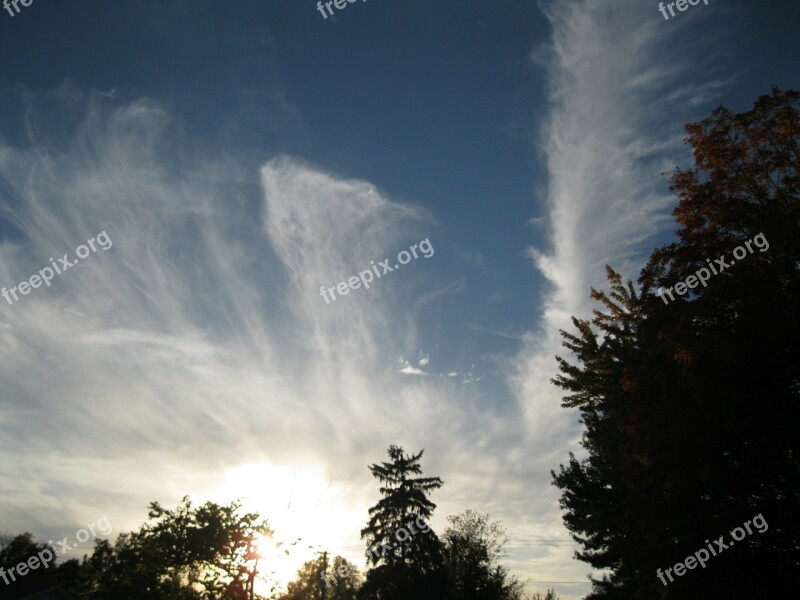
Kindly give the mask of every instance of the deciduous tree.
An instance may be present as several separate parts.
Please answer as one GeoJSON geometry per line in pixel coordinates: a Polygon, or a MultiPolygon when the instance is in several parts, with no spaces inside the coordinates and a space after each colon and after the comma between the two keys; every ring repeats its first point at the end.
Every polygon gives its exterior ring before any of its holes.
{"type": "Polygon", "coordinates": [[[582,547],[576,557],[611,574],[595,582],[589,599],[759,597],[764,580],[774,595],[792,595],[794,570],[800,562],[800,467],[797,431],[800,427],[800,130],[800,93],[777,90],[758,99],[751,111],[736,113],[720,107],[707,119],[687,126],[688,142],[694,149],[695,167],[675,170],[671,183],[680,200],[674,213],[679,225],[678,240],[655,251],[641,275],[639,291],[609,268],[610,293],[592,291],[593,298],[604,305],[590,321],[574,319],[575,333],[561,332],[574,360],[558,358],[561,374],[553,381],[567,392],[563,406],[579,409],[585,429],[582,442],[588,457],[580,462],[573,455],[553,478],[560,490],[565,523],[582,547]],[[767,533],[750,535],[700,569],[694,569],[665,587],[656,577],[656,568],[666,569],[760,513],[771,524],[767,533]],[[740,260],[666,305],[655,292],[662,287],[671,287],[724,256],[730,264],[732,250],[741,245],[740,260]],[[769,244],[769,249],[747,251],[747,243],[761,233],[769,244]]]}

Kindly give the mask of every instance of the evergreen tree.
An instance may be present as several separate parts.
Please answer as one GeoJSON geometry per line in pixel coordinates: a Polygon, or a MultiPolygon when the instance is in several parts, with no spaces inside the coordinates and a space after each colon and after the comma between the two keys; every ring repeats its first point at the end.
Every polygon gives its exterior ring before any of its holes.
{"type": "Polygon", "coordinates": [[[595,582],[589,599],[759,597],[767,580],[774,595],[793,595],[793,576],[800,561],[798,429],[800,425],[800,318],[800,93],[776,90],[758,100],[751,111],[738,114],[719,107],[708,119],[686,126],[695,155],[695,167],[672,175],[672,189],[681,198],[674,214],[679,222],[678,241],[655,251],[640,278],[640,294],[609,268],[610,295],[592,291],[592,296],[606,306],[589,322],[573,319],[577,334],[561,332],[576,362],[559,359],[561,374],[554,382],[568,392],[563,405],[579,409],[585,428],[582,443],[589,457],[580,462],[573,456],[553,479],[562,492],[565,523],[582,547],[576,557],[611,574],[595,582]],[[723,534],[730,541],[729,532],[760,513],[770,525],[768,532],[750,534],[730,549],[666,585],[656,578],[656,570],[672,567],[723,534]],[[693,277],[722,257],[732,266],[709,275],[706,285],[699,285],[697,276],[687,293],[667,303],[657,291],[693,277]]]}
{"type": "Polygon", "coordinates": [[[553,474],[555,485],[565,491],[560,501],[566,526],[584,549],[575,556],[596,568],[611,570],[611,576],[594,582],[595,594],[587,598],[633,598],[636,586],[625,562],[625,549],[632,541],[625,526],[628,511],[641,505],[633,497],[630,483],[638,477],[636,462],[629,460],[631,450],[628,440],[633,424],[637,423],[636,405],[630,401],[631,387],[631,372],[636,362],[636,338],[641,318],[640,299],[630,283],[624,285],[619,274],[608,268],[607,273],[612,289],[610,294],[592,289],[592,297],[606,306],[608,313],[596,309],[591,322],[572,318],[579,335],[562,331],[564,346],[573,352],[579,365],[571,364],[561,357],[557,357],[561,373],[553,382],[570,392],[563,400],[564,407],[579,408],[585,429],[581,443],[589,453],[589,458],[580,463],[571,453],[568,466],[553,474]]]}
{"type": "Polygon", "coordinates": [[[391,445],[388,450],[390,461],[368,467],[381,484],[380,491],[383,497],[369,511],[370,518],[360,537],[368,542],[368,563],[373,565],[359,593],[360,600],[404,600],[409,598],[445,600],[448,596],[447,585],[447,574],[442,543],[427,523],[436,505],[427,498],[428,494],[444,485],[439,477],[412,477],[423,473],[419,461],[425,450],[408,456],[399,446],[391,445]]]}

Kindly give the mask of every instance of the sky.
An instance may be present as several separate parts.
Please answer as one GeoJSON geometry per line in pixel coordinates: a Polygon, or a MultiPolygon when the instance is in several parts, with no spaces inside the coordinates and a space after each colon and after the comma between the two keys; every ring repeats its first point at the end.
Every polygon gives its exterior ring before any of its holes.
{"type": "MultiPolygon", "coordinates": [[[[571,316],[591,316],[590,288],[604,286],[606,263],[634,280],[652,250],[674,236],[669,172],[693,165],[682,127],[720,106],[744,111],[773,86],[798,90],[800,8],[794,0],[709,0],[665,20],[653,0],[364,0],[322,15],[312,0],[109,0],[36,1],[0,12],[0,284],[7,292],[0,307],[0,532],[58,539],[106,516],[115,534],[141,526],[151,500],[172,508],[188,493],[194,502],[240,500],[269,519],[277,540],[301,539],[365,565],[359,531],[380,494],[366,466],[384,460],[390,443],[419,452],[425,474],[443,478],[432,526],[441,534],[449,516],[470,508],[504,522],[509,540],[505,563],[533,592],[552,587],[566,600],[588,593],[590,566],[575,560],[549,473],[581,448],[577,414],[560,406],[561,392],[550,382],[571,316]]],[[[298,554],[293,564],[274,567],[283,580],[308,556],[298,554]]]]}

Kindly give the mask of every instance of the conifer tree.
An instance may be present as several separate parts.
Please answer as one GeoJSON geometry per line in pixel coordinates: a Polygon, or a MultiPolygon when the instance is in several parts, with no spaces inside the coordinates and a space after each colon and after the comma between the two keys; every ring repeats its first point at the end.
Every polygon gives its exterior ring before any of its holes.
{"type": "Polygon", "coordinates": [[[373,567],[367,574],[366,580],[359,593],[359,599],[403,600],[409,598],[447,598],[447,574],[442,543],[428,524],[436,505],[428,498],[428,494],[444,485],[439,477],[412,477],[423,473],[419,462],[425,450],[415,454],[406,454],[400,446],[391,445],[388,450],[390,461],[369,466],[372,475],[381,483],[380,491],[382,497],[375,506],[369,509],[370,518],[366,527],[361,532],[361,536],[368,544],[367,560],[373,567]]]}
{"type": "Polygon", "coordinates": [[[796,507],[800,501],[800,463],[797,431],[800,427],[800,318],[800,93],[778,90],[757,100],[751,112],[737,113],[720,107],[707,119],[687,126],[696,166],[673,174],[672,189],[677,195],[678,240],[655,251],[641,275],[639,293],[609,268],[610,295],[592,290],[592,296],[606,306],[589,322],[573,319],[577,333],[561,332],[576,361],[558,358],[561,374],[553,381],[567,392],[563,405],[580,411],[585,430],[582,442],[588,457],[580,461],[573,456],[553,479],[561,490],[565,524],[582,547],[576,557],[610,573],[595,582],[589,600],[648,599],[753,598],[762,595],[765,581],[774,596],[794,596],[794,574],[800,561],[800,523],[796,507]],[[769,524],[769,531],[750,534],[710,562],[664,584],[656,578],[657,569],[668,569],[721,536],[731,542],[730,531],[761,513],[769,524]],[[665,302],[657,291],[686,281],[690,290],[673,301],[665,302]],[[713,262],[720,267],[702,286],[688,279],[713,262]]]}

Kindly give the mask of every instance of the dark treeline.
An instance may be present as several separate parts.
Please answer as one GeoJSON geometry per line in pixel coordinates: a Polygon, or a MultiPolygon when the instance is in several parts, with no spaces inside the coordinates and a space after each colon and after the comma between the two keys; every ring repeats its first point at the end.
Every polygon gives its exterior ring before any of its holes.
{"type": "MultiPolygon", "coordinates": [[[[367,525],[360,533],[367,547],[368,567],[365,575],[342,557],[320,551],[317,558],[306,563],[283,593],[273,580],[270,595],[260,595],[256,581],[270,582],[263,575],[271,570],[259,553],[259,542],[273,534],[267,521],[256,513],[241,513],[240,503],[221,505],[210,502],[194,507],[188,497],[174,510],[166,510],[156,502],[151,503],[147,522],[136,532],[119,535],[115,543],[97,539],[93,553],[80,559],[70,559],[44,569],[31,570],[6,586],[0,581],[0,599],[22,598],[34,591],[56,585],[79,600],[301,600],[524,600],[522,584],[500,564],[506,540],[503,525],[471,510],[448,518],[450,525],[440,538],[428,524],[436,505],[427,497],[444,483],[437,477],[421,477],[420,453],[408,455],[398,446],[389,446],[389,461],[369,466],[372,473],[380,483],[381,499],[370,510],[367,525]]],[[[0,542],[0,567],[8,569],[26,561],[49,547],[35,542],[29,532],[0,542]]],[[[551,589],[545,595],[535,594],[530,600],[557,600],[551,589]]]]}
{"type": "Polygon", "coordinates": [[[695,168],[673,172],[670,186],[680,199],[674,213],[679,227],[677,241],[656,250],[641,273],[638,290],[609,268],[610,292],[592,290],[592,297],[602,305],[590,321],[574,319],[575,331],[562,333],[573,358],[560,360],[561,374],[554,382],[568,392],[563,405],[579,409],[585,429],[582,443],[586,459],[571,458],[553,477],[561,492],[566,524],[582,547],[577,558],[612,574],[594,582],[590,599],[740,599],[797,597],[797,576],[800,572],[800,434],[800,168],[800,93],[777,90],[758,99],[752,110],[738,114],[720,107],[707,119],[687,126],[687,141],[694,150],[695,168]]]}

